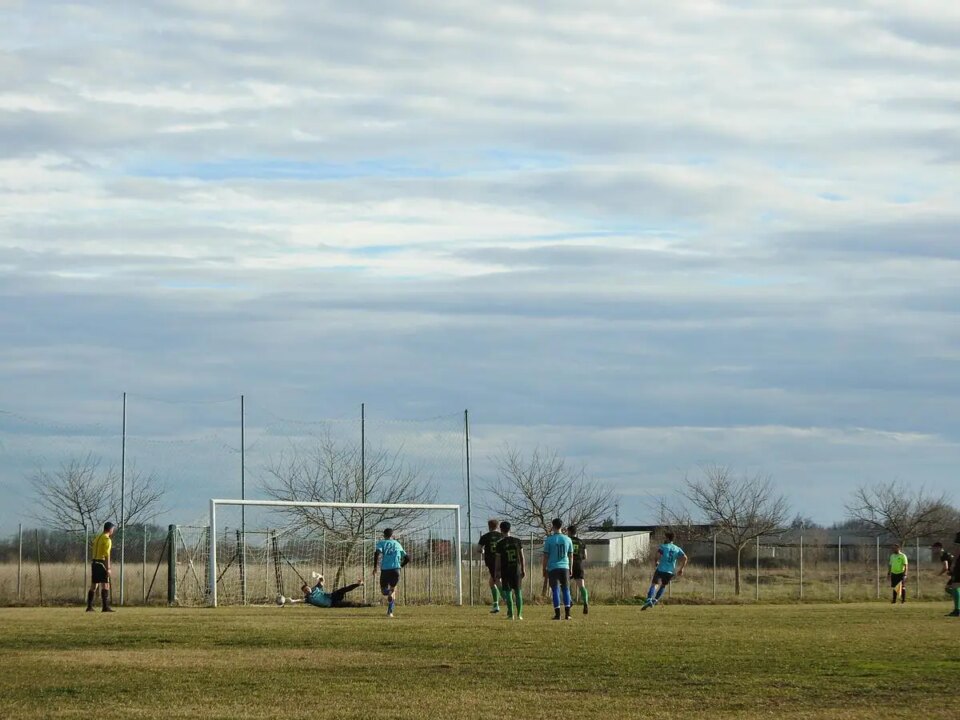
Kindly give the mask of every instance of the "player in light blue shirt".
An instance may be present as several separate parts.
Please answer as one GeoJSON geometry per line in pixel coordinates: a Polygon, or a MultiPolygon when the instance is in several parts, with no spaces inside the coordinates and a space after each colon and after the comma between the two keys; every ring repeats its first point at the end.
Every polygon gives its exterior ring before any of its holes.
{"type": "Polygon", "coordinates": [[[407,564],[409,558],[402,546],[397,540],[393,539],[393,530],[389,528],[384,530],[384,538],[377,542],[374,557],[374,575],[380,570],[380,585],[382,594],[388,598],[388,617],[394,617],[395,597],[395,592],[400,580],[400,569],[407,564]]]}
{"type": "MultiPolygon", "coordinates": [[[[321,575],[312,589],[306,582],[302,585],[301,590],[304,594],[303,602],[312,606],[325,608],[338,607],[361,607],[344,600],[346,594],[363,586],[362,578],[356,583],[328,592],[324,586],[324,579],[321,575]]],[[[295,599],[290,602],[297,602],[295,599]]]]}
{"type": "Polygon", "coordinates": [[[665,532],[665,542],[659,546],[655,570],[646,600],[640,610],[645,610],[657,604],[660,600],[667,586],[675,576],[680,578],[687,563],[688,559],[683,550],[673,542],[675,537],[674,532],[665,532]],[[678,561],[681,565],[677,568],[678,561]]]}
{"type": "Polygon", "coordinates": [[[565,611],[565,620],[571,620],[570,613],[572,602],[569,585],[569,577],[572,560],[573,545],[570,539],[561,532],[563,524],[561,519],[555,517],[552,521],[552,532],[545,541],[543,548],[542,568],[544,577],[548,579],[551,588],[554,611],[554,620],[560,620],[561,590],[565,611]]]}

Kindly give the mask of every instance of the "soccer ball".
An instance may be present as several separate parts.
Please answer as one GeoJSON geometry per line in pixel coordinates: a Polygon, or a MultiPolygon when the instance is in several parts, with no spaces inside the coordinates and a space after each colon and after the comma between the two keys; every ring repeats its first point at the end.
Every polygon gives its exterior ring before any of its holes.
{"type": "Polygon", "coordinates": [[[282,606],[286,603],[286,598],[282,595],[278,595],[276,599],[276,603],[278,606],[282,606]]]}

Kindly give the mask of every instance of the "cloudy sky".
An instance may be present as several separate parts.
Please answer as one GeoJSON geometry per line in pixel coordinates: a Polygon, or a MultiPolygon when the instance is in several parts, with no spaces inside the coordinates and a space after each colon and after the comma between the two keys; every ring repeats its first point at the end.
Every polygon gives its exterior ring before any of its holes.
{"type": "MultiPolygon", "coordinates": [[[[857,483],[896,479],[951,491],[960,459],[960,5],[950,0],[620,2],[231,2],[212,0],[70,3],[0,1],[0,408],[4,431],[0,438],[0,529],[9,529],[31,510],[23,466],[73,450],[78,436],[115,433],[121,392],[139,393],[130,421],[184,464],[203,464],[195,437],[228,436],[240,392],[250,399],[253,432],[269,417],[319,418],[355,415],[362,400],[382,418],[433,417],[471,410],[478,476],[489,474],[489,457],[505,442],[553,447],[621,490],[624,521],[650,520],[648,505],[705,462],[770,473],[800,512],[826,522],[843,516],[842,504],[857,483]]],[[[227,460],[209,487],[172,473],[171,519],[198,514],[233,468],[227,460]]],[[[441,494],[459,500],[459,476],[441,494]]]]}

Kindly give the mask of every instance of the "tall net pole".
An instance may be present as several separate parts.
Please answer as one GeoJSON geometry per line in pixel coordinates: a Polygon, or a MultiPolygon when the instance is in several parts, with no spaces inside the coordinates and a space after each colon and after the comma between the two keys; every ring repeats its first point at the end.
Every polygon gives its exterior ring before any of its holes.
{"type": "MultiPolygon", "coordinates": [[[[361,503],[366,504],[366,462],[365,451],[366,447],[365,438],[365,403],[361,403],[361,468],[360,472],[361,498],[361,503]]],[[[366,545],[366,515],[365,508],[361,508],[361,535],[360,539],[361,553],[361,570],[363,575],[366,576],[366,564],[367,560],[366,545]]],[[[367,587],[364,583],[363,590],[364,602],[367,602],[367,587]]]]}
{"type": "MultiPolygon", "coordinates": [[[[246,547],[245,516],[246,508],[242,505],[241,513],[240,549],[239,547],[240,559],[241,583],[241,601],[244,606],[247,602],[246,569],[246,547]]],[[[241,486],[241,499],[245,499],[245,397],[241,393],[240,400],[240,464],[241,486]]]]}
{"type": "MultiPolygon", "coordinates": [[[[467,509],[468,562],[469,584],[470,589],[469,602],[471,606],[474,604],[474,582],[473,553],[472,509],[471,496],[470,453],[469,416],[468,410],[464,409],[464,416],[465,445],[466,457],[465,473],[466,483],[467,509]]],[[[458,561],[460,560],[461,554],[461,548],[457,548],[458,561]]]]}
{"type": "Polygon", "coordinates": [[[119,520],[120,540],[120,583],[119,604],[124,605],[125,552],[125,466],[126,444],[126,392],[123,392],[122,401],[122,430],[121,459],[120,516],[119,520]]]}

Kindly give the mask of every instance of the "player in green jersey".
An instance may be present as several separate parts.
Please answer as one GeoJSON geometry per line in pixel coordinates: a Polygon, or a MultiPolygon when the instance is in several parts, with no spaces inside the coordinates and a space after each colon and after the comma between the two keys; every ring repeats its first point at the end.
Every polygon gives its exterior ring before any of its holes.
{"type": "Polygon", "coordinates": [[[500,579],[502,597],[507,605],[508,619],[523,620],[522,614],[523,608],[522,581],[525,576],[525,560],[522,541],[510,534],[511,524],[507,521],[502,521],[499,526],[502,536],[497,545],[496,573],[500,579]]]}

